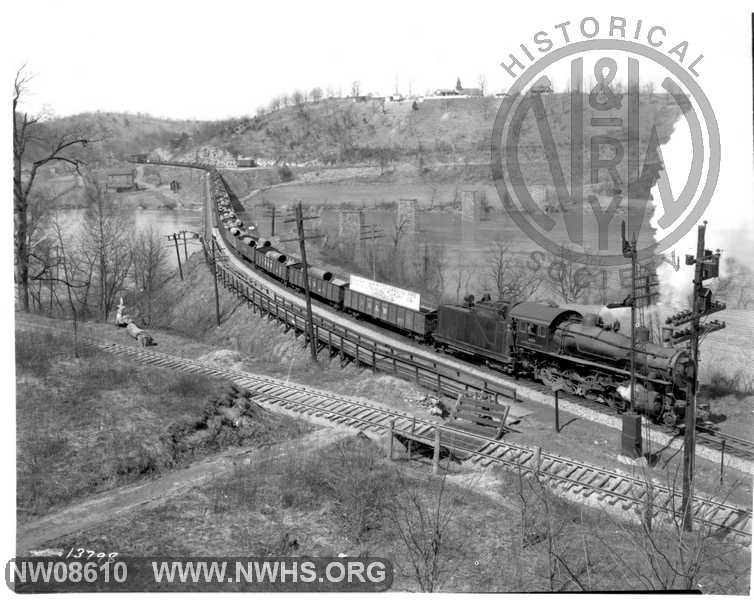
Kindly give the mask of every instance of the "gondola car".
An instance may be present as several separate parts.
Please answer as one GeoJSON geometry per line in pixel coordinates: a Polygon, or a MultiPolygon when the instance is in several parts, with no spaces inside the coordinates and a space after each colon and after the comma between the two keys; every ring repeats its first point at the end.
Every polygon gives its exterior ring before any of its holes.
{"type": "MultiPolygon", "coordinates": [[[[326,301],[335,307],[342,308],[344,300],[344,296],[348,283],[342,279],[334,278],[331,272],[315,267],[308,267],[309,289],[311,294],[321,299],[326,301]]],[[[290,266],[288,272],[288,280],[290,285],[304,291],[304,286],[303,265],[299,262],[290,266]]]]}
{"type": "Polygon", "coordinates": [[[287,266],[286,268],[287,257],[275,249],[270,246],[265,249],[261,248],[257,250],[263,250],[255,252],[255,264],[261,269],[270,275],[284,282],[287,282],[287,266]]]}
{"type": "Polygon", "coordinates": [[[251,264],[254,264],[255,250],[257,239],[253,236],[247,234],[243,234],[234,241],[236,250],[243,259],[251,264]]]}
{"type": "Polygon", "coordinates": [[[345,311],[352,314],[365,316],[388,326],[424,343],[429,343],[437,323],[437,310],[429,307],[420,307],[419,311],[414,310],[349,289],[345,289],[343,306],[345,311]]]}

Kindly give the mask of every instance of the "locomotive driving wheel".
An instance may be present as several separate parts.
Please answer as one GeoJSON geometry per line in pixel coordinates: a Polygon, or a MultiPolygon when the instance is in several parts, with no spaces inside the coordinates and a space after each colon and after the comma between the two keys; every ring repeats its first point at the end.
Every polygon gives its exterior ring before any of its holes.
{"type": "Polygon", "coordinates": [[[677,416],[674,412],[670,411],[666,411],[662,416],[662,420],[663,424],[669,427],[675,427],[677,423],[677,416]]]}

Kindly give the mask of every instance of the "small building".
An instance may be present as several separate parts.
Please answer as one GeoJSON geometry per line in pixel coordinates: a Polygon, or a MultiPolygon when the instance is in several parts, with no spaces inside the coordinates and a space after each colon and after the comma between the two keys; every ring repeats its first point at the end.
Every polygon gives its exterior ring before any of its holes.
{"type": "Polygon", "coordinates": [[[467,96],[474,96],[479,97],[483,96],[481,88],[466,88],[461,85],[460,77],[459,79],[458,77],[455,90],[458,95],[467,96]]]}
{"type": "Polygon", "coordinates": [[[115,192],[131,191],[136,189],[135,178],[135,173],[133,169],[113,169],[106,172],[106,191],[117,191],[115,192]]]}
{"type": "Polygon", "coordinates": [[[258,165],[256,159],[252,158],[238,157],[237,161],[237,167],[245,168],[252,167],[257,167],[258,165]]]}
{"type": "Polygon", "coordinates": [[[550,94],[554,92],[551,86],[547,84],[538,84],[531,87],[530,90],[530,94],[550,94]]]}

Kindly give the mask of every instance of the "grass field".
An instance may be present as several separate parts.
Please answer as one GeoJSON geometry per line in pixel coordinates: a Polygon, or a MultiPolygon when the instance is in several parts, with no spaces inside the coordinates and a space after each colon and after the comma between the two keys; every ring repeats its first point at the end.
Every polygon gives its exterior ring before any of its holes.
{"type": "MultiPolygon", "coordinates": [[[[156,508],[119,517],[109,524],[75,536],[76,545],[99,548],[118,540],[120,553],[133,555],[334,556],[340,554],[388,558],[395,565],[393,591],[429,591],[479,592],[680,589],[688,582],[673,572],[673,567],[687,573],[691,563],[678,557],[678,542],[673,533],[658,529],[650,537],[658,551],[649,546],[648,534],[595,511],[563,503],[538,485],[503,472],[483,477],[455,469],[447,479],[429,476],[426,466],[386,461],[383,448],[357,435],[312,454],[306,447],[273,460],[261,458],[252,464],[238,466],[232,474],[156,508]],[[659,557],[659,550],[670,560],[666,566],[659,557]]],[[[689,537],[686,548],[698,549],[698,572],[690,587],[708,592],[747,593],[749,554],[739,547],[701,536],[689,537]]],[[[64,538],[53,543],[64,546],[75,539],[64,538]]]]}
{"type": "Polygon", "coordinates": [[[221,381],[142,366],[82,347],[78,358],[74,357],[71,337],[24,331],[16,340],[17,388],[17,502],[20,520],[25,520],[90,494],[158,473],[229,445],[256,444],[299,435],[307,427],[294,420],[266,414],[245,428],[233,430],[216,419],[207,419],[207,414],[227,392],[227,385],[221,381]]]}

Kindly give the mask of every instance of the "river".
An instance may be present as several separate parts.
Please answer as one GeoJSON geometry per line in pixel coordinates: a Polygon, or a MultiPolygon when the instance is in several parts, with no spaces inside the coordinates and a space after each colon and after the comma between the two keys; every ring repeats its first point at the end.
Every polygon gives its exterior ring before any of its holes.
{"type": "MultiPolygon", "coordinates": [[[[168,240],[167,236],[183,230],[200,233],[202,220],[201,210],[182,210],[178,209],[170,210],[159,210],[139,209],[127,214],[132,217],[136,230],[142,230],[151,227],[164,238],[166,247],[170,249],[166,257],[172,268],[177,268],[177,259],[173,243],[168,240]]],[[[63,227],[69,236],[74,236],[80,227],[84,217],[85,209],[70,209],[63,212],[61,220],[63,227]]],[[[200,249],[199,242],[189,235],[188,246],[189,254],[200,249]]],[[[181,260],[184,252],[182,244],[180,242],[181,260]]]]}

